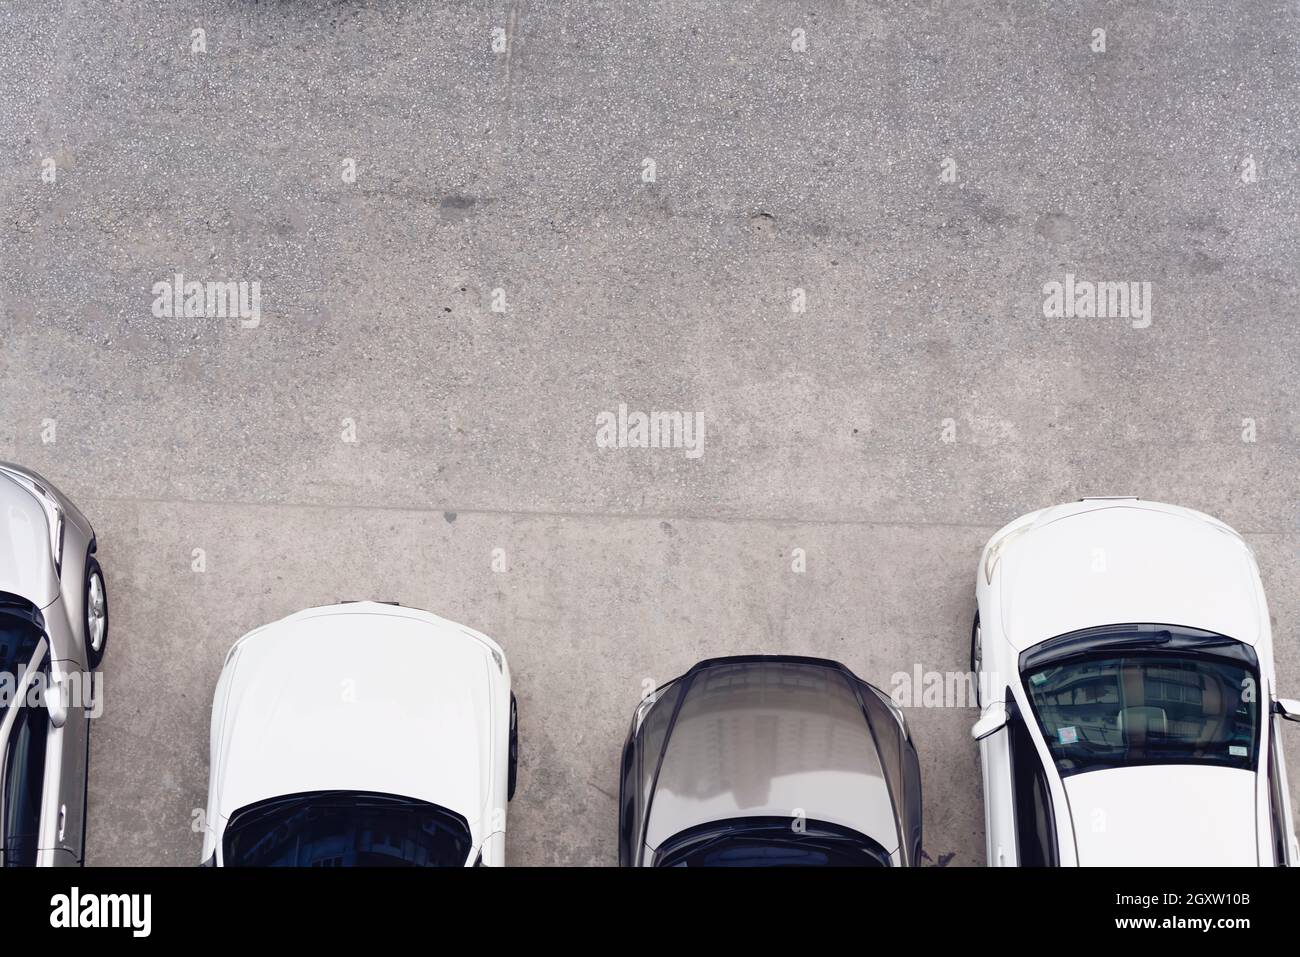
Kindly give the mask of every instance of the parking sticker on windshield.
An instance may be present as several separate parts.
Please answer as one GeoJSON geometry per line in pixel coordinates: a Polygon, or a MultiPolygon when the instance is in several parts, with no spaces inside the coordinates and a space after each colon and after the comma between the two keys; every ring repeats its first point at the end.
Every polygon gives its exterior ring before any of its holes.
{"type": "Polygon", "coordinates": [[[1061,744],[1072,744],[1078,742],[1078,734],[1075,726],[1067,726],[1058,729],[1058,739],[1061,744]]]}
{"type": "Polygon", "coordinates": [[[1248,753],[1248,747],[1237,745],[1229,745],[1229,751],[1230,755],[1236,757],[1245,757],[1248,753]]]}

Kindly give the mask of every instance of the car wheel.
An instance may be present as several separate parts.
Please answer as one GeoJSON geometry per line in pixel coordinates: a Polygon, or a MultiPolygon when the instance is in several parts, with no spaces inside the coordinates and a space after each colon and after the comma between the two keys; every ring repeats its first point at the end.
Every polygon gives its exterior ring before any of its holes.
{"type": "Polygon", "coordinates": [[[103,657],[107,642],[109,622],[107,598],[104,577],[99,563],[93,556],[89,556],[86,563],[84,601],[84,637],[87,667],[92,670],[98,667],[103,657]]]}
{"type": "Polygon", "coordinates": [[[977,706],[982,708],[982,704],[980,692],[982,663],[982,636],[979,613],[977,611],[972,625],[971,640],[971,672],[974,684],[975,697],[977,706]]]}
{"type": "Polygon", "coordinates": [[[508,800],[512,800],[516,791],[518,756],[518,732],[517,705],[515,696],[512,692],[510,704],[509,739],[508,792],[507,796],[508,800]]]}

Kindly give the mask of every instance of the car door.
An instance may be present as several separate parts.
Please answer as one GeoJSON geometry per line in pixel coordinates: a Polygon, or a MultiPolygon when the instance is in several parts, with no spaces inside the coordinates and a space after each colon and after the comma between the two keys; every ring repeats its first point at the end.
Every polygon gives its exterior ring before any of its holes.
{"type": "Polygon", "coordinates": [[[1281,736],[1284,732],[1281,716],[1276,715],[1272,718],[1269,730],[1268,779],[1275,863],[1280,866],[1300,866],[1300,851],[1295,832],[1281,736]]]}
{"type": "Polygon", "coordinates": [[[1015,790],[1012,772],[1011,743],[1011,721],[1001,728],[979,741],[984,796],[987,862],[989,866],[1016,866],[1018,862],[1014,797],[1015,790]]]}
{"type": "Polygon", "coordinates": [[[8,703],[0,730],[3,748],[0,764],[0,829],[3,840],[3,861],[5,866],[34,866],[38,864],[76,863],[52,845],[54,806],[57,802],[60,742],[38,691],[48,676],[47,643],[42,639],[15,690],[14,698],[8,703]]]}
{"type": "MultiPolygon", "coordinates": [[[[86,706],[94,690],[92,679],[78,658],[68,657],[53,662],[50,678],[62,684],[62,697],[67,709],[66,722],[56,731],[59,740],[58,781],[54,846],[72,857],[75,862],[81,863],[84,856],[83,842],[86,807],[89,723],[89,715],[94,709],[86,706]]],[[[84,635],[70,632],[64,641],[56,642],[53,647],[72,648],[84,647],[84,635]]],[[[51,627],[65,626],[63,616],[50,615],[51,627]]]]}
{"type": "MultiPolygon", "coordinates": [[[[71,856],[75,863],[81,863],[84,856],[83,840],[86,808],[89,718],[83,699],[82,674],[75,671],[65,671],[58,676],[65,684],[64,700],[67,704],[67,716],[65,724],[55,732],[57,738],[58,776],[57,791],[52,792],[57,800],[54,838],[58,849],[71,856]]],[[[61,668],[67,668],[69,663],[60,662],[61,668]]],[[[90,694],[88,687],[84,693],[90,694]]]]}

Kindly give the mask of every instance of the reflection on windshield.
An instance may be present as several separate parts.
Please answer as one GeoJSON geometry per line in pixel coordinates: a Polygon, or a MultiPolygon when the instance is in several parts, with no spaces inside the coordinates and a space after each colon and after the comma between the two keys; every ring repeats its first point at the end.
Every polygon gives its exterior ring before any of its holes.
{"type": "Polygon", "coordinates": [[[472,841],[465,819],[434,804],[388,795],[334,791],[297,794],[252,805],[233,814],[223,839],[224,863],[228,866],[286,866],[291,867],[464,866],[472,841]]]}
{"type": "Polygon", "coordinates": [[[1252,671],[1239,662],[1217,658],[1137,653],[1094,657],[1039,668],[1025,673],[1026,685],[1041,728],[1060,772],[1064,775],[1106,767],[1159,764],[1204,764],[1247,769],[1254,768],[1259,708],[1257,699],[1258,685],[1252,671]]]}

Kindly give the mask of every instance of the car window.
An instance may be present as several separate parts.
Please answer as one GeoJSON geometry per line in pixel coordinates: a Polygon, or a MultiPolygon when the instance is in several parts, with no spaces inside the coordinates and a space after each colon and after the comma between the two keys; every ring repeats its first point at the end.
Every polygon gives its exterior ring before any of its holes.
{"type": "Polygon", "coordinates": [[[465,865],[471,848],[471,835],[465,817],[432,803],[388,794],[346,791],[322,791],[285,795],[242,808],[232,815],[223,838],[223,861],[228,866],[340,867],[344,866],[457,867],[465,865]]]}
{"type": "MultiPolygon", "coordinates": [[[[0,600],[0,674],[9,675],[14,682],[20,679],[27,665],[31,661],[44,634],[31,618],[31,606],[24,608],[17,604],[18,600],[6,596],[0,600]]],[[[9,703],[9,699],[6,695],[2,701],[6,707],[9,703]]]]}
{"type": "Polygon", "coordinates": [[[47,711],[38,705],[27,705],[25,694],[15,699],[14,705],[18,710],[6,744],[3,775],[4,866],[34,866],[37,855],[49,720],[47,711]]]}
{"type": "Polygon", "coordinates": [[[688,829],[666,840],[658,849],[654,863],[656,867],[891,867],[890,855],[879,843],[850,828],[807,818],[796,829],[788,817],[767,817],[759,816],[711,822],[688,829]]]}
{"type": "Polygon", "coordinates": [[[1050,751],[1062,776],[1107,767],[1161,764],[1204,764],[1247,769],[1255,769],[1259,719],[1258,682],[1251,668],[1239,661],[1213,657],[1140,652],[1096,655],[1053,663],[1025,671],[1025,686],[1050,751]]]}
{"type": "Polygon", "coordinates": [[[1049,784],[1045,770],[1024,717],[1016,716],[1009,722],[1010,744],[1014,792],[1013,797],[1017,830],[1017,853],[1020,866],[1054,866],[1057,862],[1057,844],[1049,784]]]}

